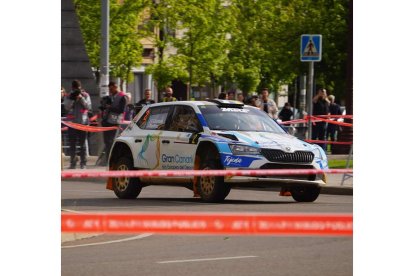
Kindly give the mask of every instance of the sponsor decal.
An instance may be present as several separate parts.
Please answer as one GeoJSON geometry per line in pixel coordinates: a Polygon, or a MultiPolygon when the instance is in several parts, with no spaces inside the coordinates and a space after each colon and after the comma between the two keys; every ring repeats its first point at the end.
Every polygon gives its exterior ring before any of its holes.
{"type": "Polygon", "coordinates": [[[220,109],[224,112],[238,112],[243,113],[247,113],[250,111],[247,109],[231,108],[222,108],[220,109]]]}
{"type": "Polygon", "coordinates": [[[231,164],[240,164],[242,163],[242,159],[240,157],[236,157],[226,156],[224,160],[224,164],[228,166],[231,164]]]}
{"type": "Polygon", "coordinates": [[[174,156],[170,155],[162,154],[162,162],[167,163],[193,163],[193,157],[191,156],[181,156],[177,154],[174,156]]]}
{"type": "Polygon", "coordinates": [[[192,156],[181,156],[177,154],[175,155],[170,155],[162,154],[161,159],[162,163],[165,163],[160,167],[165,170],[193,170],[194,160],[192,156]]]}
{"type": "Polygon", "coordinates": [[[147,168],[154,169],[158,168],[159,164],[160,154],[160,137],[162,133],[161,131],[157,136],[156,134],[152,135],[148,134],[146,137],[142,147],[137,157],[138,157],[138,161],[143,161],[147,168]],[[150,167],[149,162],[146,157],[146,154],[149,146],[151,142],[155,142],[156,143],[156,147],[155,154],[156,163],[154,167],[150,167]]]}
{"type": "Polygon", "coordinates": [[[226,167],[236,167],[247,168],[251,165],[253,161],[262,159],[263,158],[251,157],[243,156],[243,157],[225,154],[221,154],[221,158],[222,164],[226,167]]]}

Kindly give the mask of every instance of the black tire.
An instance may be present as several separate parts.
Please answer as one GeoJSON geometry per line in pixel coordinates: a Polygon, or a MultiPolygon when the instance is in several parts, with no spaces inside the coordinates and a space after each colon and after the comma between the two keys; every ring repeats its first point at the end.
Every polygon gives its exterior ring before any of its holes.
{"type": "MultiPolygon", "coordinates": [[[[217,176],[203,177],[199,176],[197,183],[197,190],[202,200],[206,202],[222,202],[227,196],[230,193],[231,187],[230,185],[224,182],[224,176],[217,176]]],[[[202,154],[200,162],[200,170],[208,170],[223,169],[220,163],[219,156],[218,152],[214,149],[209,151],[202,154]]]]}
{"type": "Polygon", "coordinates": [[[293,199],[298,202],[314,202],[318,197],[320,193],[321,189],[321,187],[317,186],[300,186],[302,187],[297,187],[291,188],[290,192],[291,192],[293,199]]]}
{"type": "MultiPolygon", "coordinates": [[[[113,190],[117,197],[121,199],[135,199],[140,193],[142,189],[142,186],[140,182],[139,178],[117,177],[112,179],[112,184],[113,190]]],[[[133,163],[131,159],[127,157],[121,157],[116,161],[114,170],[134,170],[133,163]]]]}

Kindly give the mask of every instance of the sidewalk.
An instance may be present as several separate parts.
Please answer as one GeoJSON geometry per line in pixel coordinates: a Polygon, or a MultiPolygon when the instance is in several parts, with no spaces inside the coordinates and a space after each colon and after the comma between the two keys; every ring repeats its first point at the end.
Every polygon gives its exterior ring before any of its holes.
{"type": "MultiPolygon", "coordinates": [[[[343,185],[341,185],[343,174],[327,174],[327,178],[328,182],[326,186],[322,187],[321,194],[344,195],[353,195],[353,177],[348,178],[344,181],[343,185]]],[[[87,163],[87,169],[92,170],[107,170],[107,168],[102,166],[96,166],[95,164],[98,156],[89,156],[87,163]]],[[[346,160],[349,155],[328,155],[328,159],[331,160],[339,159],[346,160]]],[[[69,165],[69,157],[65,156],[63,159],[64,163],[63,168],[65,171],[69,165]]],[[[104,179],[95,179],[77,179],[80,181],[89,181],[104,182],[104,179]]],[[[78,163],[77,169],[79,169],[79,161],[78,163]]]]}

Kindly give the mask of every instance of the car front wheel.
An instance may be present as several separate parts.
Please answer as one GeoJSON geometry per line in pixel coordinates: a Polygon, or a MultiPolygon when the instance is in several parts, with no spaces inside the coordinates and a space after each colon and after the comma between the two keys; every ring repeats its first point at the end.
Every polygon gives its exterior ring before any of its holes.
{"type": "MultiPolygon", "coordinates": [[[[133,199],[138,196],[142,189],[141,182],[140,184],[139,178],[119,177],[115,177],[113,180],[113,188],[114,192],[118,198],[123,199],[133,199]]],[[[114,170],[123,171],[133,170],[133,162],[130,158],[126,157],[122,157],[116,162],[114,170]]]]}
{"type": "Polygon", "coordinates": [[[320,193],[321,189],[319,186],[303,186],[299,187],[295,187],[290,189],[290,191],[294,200],[298,202],[311,202],[315,201],[318,197],[320,193]]]}
{"type": "MultiPolygon", "coordinates": [[[[197,189],[202,200],[206,202],[220,202],[224,200],[229,193],[231,189],[230,185],[224,182],[224,176],[198,176],[197,189]]],[[[209,152],[202,156],[201,157],[201,161],[200,170],[213,170],[222,169],[220,164],[218,152],[209,152]]]]}

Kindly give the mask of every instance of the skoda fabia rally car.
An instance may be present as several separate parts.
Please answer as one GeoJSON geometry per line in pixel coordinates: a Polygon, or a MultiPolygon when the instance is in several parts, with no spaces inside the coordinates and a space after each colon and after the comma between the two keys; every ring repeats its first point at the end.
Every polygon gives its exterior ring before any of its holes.
{"type": "MultiPolygon", "coordinates": [[[[251,170],[272,169],[327,169],[327,157],[321,147],[300,140],[290,135],[264,112],[254,107],[244,105],[238,101],[216,100],[207,101],[188,101],[161,103],[145,106],[116,140],[112,147],[109,159],[109,170],[188,170],[247,169],[251,170]]],[[[225,177],[221,176],[159,177],[117,177],[108,179],[107,188],[113,190],[117,197],[123,199],[136,198],[144,186],[159,184],[180,185],[193,190],[195,195],[207,202],[219,202],[225,199],[232,187],[253,187],[257,188],[280,187],[282,192],[292,196],[297,202],[314,202],[319,195],[321,187],[326,181],[324,174],[308,174],[306,175],[250,176],[241,176],[225,177]]]]}

